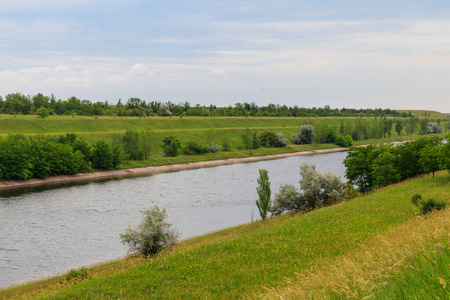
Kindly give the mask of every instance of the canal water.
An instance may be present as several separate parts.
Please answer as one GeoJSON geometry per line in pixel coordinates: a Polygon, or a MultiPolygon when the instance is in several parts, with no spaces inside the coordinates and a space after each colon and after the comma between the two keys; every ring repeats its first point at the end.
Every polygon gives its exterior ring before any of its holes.
{"type": "Polygon", "coordinates": [[[318,172],[331,172],[343,178],[345,171],[343,164],[346,152],[333,153],[304,156],[297,156],[273,160],[159,174],[148,176],[37,191],[0,197],[0,288],[68,271],[68,270],[120,257],[127,254],[127,246],[121,244],[119,234],[124,232],[126,226],[136,227],[142,219],[139,211],[148,209],[156,205],[167,210],[168,219],[179,232],[181,240],[259,219],[258,209],[255,204],[258,169],[268,169],[273,196],[281,184],[289,183],[297,185],[300,179],[299,164],[303,162],[316,164],[318,172]]]}

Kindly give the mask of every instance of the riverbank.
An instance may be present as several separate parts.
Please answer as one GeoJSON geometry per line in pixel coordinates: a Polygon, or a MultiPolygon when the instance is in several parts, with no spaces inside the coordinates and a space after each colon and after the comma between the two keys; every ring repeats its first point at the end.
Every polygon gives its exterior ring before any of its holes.
{"type": "Polygon", "coordinates": [[[141,176],[185,170],[220,166],[241,163],[245,163],[268,160],[278,159],[293,156],[309,155],[318,154],[347,151],[349,148],[337,147],[338,148],[323,149],[266,155],[260,156],[253,156],[238,158],[233,158],[194,162],[172,164],[168,165],[151,166],[145,167],[93,172],[70,175],[53,176],[44,178],[35,178],[24,180],[6,180],[0,181],[0,191],[5,191],[23,188],[56,185],[85,182],[98,181],[121,178],[141,176]]]}
{"type": "MultiPolygon", "coordinates": [[[[446,171],[437,172],[435,179],[427,175],[390,186],[353,200],[305,214],[287,214],[269,219],[266,225],[258,221],[181,242],[169,251],[148,259],[133,257],[89,268],[90,279],[66,282],[63,276],[0,291],[0,298],[28,299],[49,298],[55,299],[110,298],[137,299],[141,298],[164,299],[232,298],[267,299],[277,298],[296,299],[327,298],[372,297],[382,291],[391,289],[391,281],[406,271],[415,268],[413,258],[433,253],[441,254],[440,249],[448,245],[450,215],[448,210],[441,211],[426,217],[417,217],[410,199],[412,194],[419,193],[440,201],[448,200],[448,175],[446,171]]],[[[410,295],[419,292],[445,297],[446,290],[442,288],[444,277],[435,277],[437,284],[423,283],[400,286],[402,293],[410,295]]],[[[429,271],[438,267],[430,266],[429,271]]]]}

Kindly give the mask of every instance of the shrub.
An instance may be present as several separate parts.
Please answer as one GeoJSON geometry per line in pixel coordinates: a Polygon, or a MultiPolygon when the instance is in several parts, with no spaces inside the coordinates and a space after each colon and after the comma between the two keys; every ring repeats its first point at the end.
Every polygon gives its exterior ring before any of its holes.
{"type": "Polygon", "coordinates": [[[271,210],[272,214],[277,215],[281,214],[285,211],[296,210],[301,210],[307,207],[307,203],[301,193],[296,189],[294,185],[288,184],[280,185],[279,191],[275,195],[272,206],[271,210]]]}
{"type": "Polygon", "coordinates": [[[423,215],[431,212],[435,210],[440,210],[445,208],[446,207],[446,203],[445,202],[437,201],[433,199],[424,200],[420,194],[417,193],[412,196],[411,201],[417,208],[420,215],[423,215]]]}
{"type": "Polygon", "coordinates": [[[353,144],[353,140],[351,136],[349,135],[344,136],[340,135],[335,140],[335,144],[342,147],[351,147],[353,144]]]}
{"type": "Polygon", "coordinates": [[[224,138],[223,142],[222,143],[222,151],[227,152],[231,151],[231,146],[229,141],[228,138],[224,138]]]}
{"type": "Polygon", "coordinates": [[[266,131],[262,133],[261,132],[260,139],[262,146],[269,147],[277,147],[278,143],[278,139],[277,135],[273,132],[266,131]]]}
{"type": "Polygon", "coordinates": [[[314,129],[315,128],[311,125],[302,125],[299,132],[300,133],[292,135],[292,142],[295,144],[312,144],[315,136],[314,129]]]}
{"type": "Polygon", "coordinates": [[[163,149],[165,156],[172,157],[176,156],[178,155],[178,151],[181,146],[180,145],[180,141],[179,143],[178,139],[171,135],[164,138],[163,139],[163,144],[164,142],[163,149]]]}
{"type": "Polygon", "coordinates": [[[110,169],[114,167],[113,162],[114,157],[113,156],[113,152],[109,144],[107,144],[103,139],[99,139],[94,145],[93,153],[92,158],[92,166],[96,169],[106,170],[110,169]]]}
{"type": "Polygon", "coordinates": [[[313,208],[324,205],[329,205],[334,203],[340,199],[346,196],[346,191],[345,185],[337,175],[330,173],[321,174],[315,170],[316,166],[313,164],[302,163],[300,166],[300,174],[303,178],[299,181],[303,196],[308,203],[308,207],[313,208]]]}
{"type": "Polygon", "coordinates": [[[277,132],[278,143],[277,147],[286,147],[288,143],[288,140],[285,138],[284,137],[282,133],[280,131],[278,134],[277,132]]]}
{"type": "Polygon", "coordinates": [[[431,122],[427,124],[427,133],[431,134],[435,134],[442,133],[442,129],[440,125],[437,123],[436,123],[431,122]]]}
{"type": "Polygon", "coordinates": [[[199,155],[208,152],[208,148],[200,146],[196,142],[192,141],[189,141],[183,149],[183,153],[187,155],[199,155]]]}
{"type": "Polygon", "coordinates": [[[207,152],[211,153],[215,153],[219,151],[220,151],[221,146],[213,143],[214,144],[212,144],[209,146],[207,148],[208,151],[207,152]]]}
{"type": "Polygon", "coordinates": [[[36,116],[37,115],[41,118],[45,118],[49,116],[50,112],[49,110],[44,107],[39,108],[36,112],[36,116]]]}
{"type": "Polygon", "coordinates": [[[82,269],[76,270],[73,269],[68,272],[63,278],[63,281],[69,282],[76,281],[80,281],[88,279],[91,277],[89,270],[83,267],[82,269]]]}
{"type": "Polygon", "coordinates": [[[165,209],[161,210],[156,206],[149,210],[141,211],[143,215],[143,221],[138,227],[138,229],[132,229],[129,225],[124,234],[120,234],[121,242],[129,245],[129,252],[136,252],[146,256],[149,255],[153,255],[157,253],[165,247],[170,246],[175,244],[178,236],[177,232],[171,229],[172,224],[168,223],[165,221],[167,214],[165,209]]]}

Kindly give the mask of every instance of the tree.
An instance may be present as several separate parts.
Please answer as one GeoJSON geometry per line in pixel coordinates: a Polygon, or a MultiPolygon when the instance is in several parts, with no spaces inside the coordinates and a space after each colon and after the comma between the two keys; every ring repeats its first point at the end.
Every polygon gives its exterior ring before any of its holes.
{"type": "Polygon", "coordinates": [[[386,186],[397,182],[400,180],[400,176],[399,172],[395,169],[395,158],[391,150],[393,146],[390,145],[380,147],[381,152],[379,156],[373,161],[372,171],[373,185],[374,188],[378,188],[386,186]]]}
{"type": "Polygon", "coordinates": [[[358,192],[365,192],[371,190],[373,186],[373,176],[372,178],[373,162],[374,158],[377,156],[376,149],[375,145],[370,145],[366,147],[352,147],[349,151],[346,158],[344,160],[344,164],[346,168],[346,173],[345,177],[348,179],[351,184],[358,186],[358,192]]]}
{"type": "Polygon", "coordinates": [[[301,190],[304,198],[307,202],[308,208],[315,208],[324,205],[328,205],[332,204],[341,198],[345,196],[346,192],[345,186],[338,176],[329,172],[322,174],[315,170],[315,164],[308,164],[304,162],[300,166],[300,170],[301,180],[299,181],[301,190]]]}
{"type": "Polygon", "coordinates": [[[123,151],[125,152],[129,159],[134,160],[141,160],[144,156],[144,152],[141,146],[141,141],[139,133],[135,130],[127,130],[124,135],[123,138],[123,151]]]}
{"type": "Polygon", "coordinates": [[[258,200],[256,200],[256,204],[259,210],[260,215],[263,220],[265,224],[266,222],[267,215],[271,207],[271,191],[269,178],[268,173],[268,171],[264,169],[259,169],[259,177],[257,180],[258,185],[257,190],[258,196],[258,200]]]}
{"type": "Polygon", "coordinates": [[[140,132],[140,136],[141,146],[143,151],[144,157],[144,159],[147,159],[149,155],[152,148],[151,142],[152,142],[153,135],[153,131],[147,128],[147,129],[144,130],[140,132]]]}
{"type": "Polygon", "coordinates": [[[266,132],[261,133],[260,138],[261,144],[266,147],[277,147],[278,145],[278,140],[279,140],[277,136],[274,132],[264,131],[266,132]]]}
{"type": "Polygon", "coordinates": [[[411,135],[413,135],[414,132],[418,126],[419,120],[418,118],[414,117],[410,117],[407,122],[406,124],[407,132],[411,135]]]}
{"type": "Polygon", "coordinates": [[[431,144],[426,146],[421,150],[420,151],[420,157],[419,162],[425,172],[432,172],[434,179],[435,172],[439,170],[440,168],[441,156],[442,151],[440,146],[431,144]]]}
{"type": "Polygon", "coordinates": [[[292,142],[295,144],[312,144],[314,140],[315,135],[314,128],[312,125],[302,125],[298,134],[296,134],[292,135],[292,142]]]}
{"type": "Polygon", "coordinates": [[[399,136],[400,136],[403,129],[403,122],[401,120],[397,120],[396,127],[395,125],[395,130],[398,135],[399,136]]]}
{"type": "Polygon", "coordinates": [[[177,138],[171,135],[168,136],[164,138],[163,139],[164,146],[163,144],[163,150],[165,154],[165,156],[172,157],[174,157],[178,155],[179,150],[181,147],[180,143],[177,138]]]}
{"type": "Polygon", "coordinates": [[[151,210],[140,211],[143,215],[143,220],[137,229],[132,229],[129,225],[124,234],[120,234],[121,242],[129,245],[129,252],[137,252],[146,256],[155,254],[167,246],[175,245],[178,235],[175,231],[171,229],[172,224],[166,222],[167,214],[165,209],[161,210],[155,205],[151,210]]]}
{"type": "Polygon", "coordinates": [[[92,164],[94,168],[102,170],[108,170],[112,168],[113,168],[113,153],[111,147],[103,139],[99,139],[94,145],[92,159],[93,159],[92,164]]]}
{"type": "Polygon", "coordinates": [[[41,118],[47,118],[50,113],[48,109],[44,107],[40,107],[36,112],[36,116],[37,115],[41,118]]]}

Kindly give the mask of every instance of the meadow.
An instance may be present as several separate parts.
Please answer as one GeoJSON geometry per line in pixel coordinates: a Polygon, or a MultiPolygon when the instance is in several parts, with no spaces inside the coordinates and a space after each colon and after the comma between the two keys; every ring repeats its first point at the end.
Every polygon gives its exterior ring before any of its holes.
{"type": "MultiPolygon", "coordinates": [[[[45,118],[40,118],[36,116],[12,115],[0,115],[0,138],[12,134],[36,135],[40,134],[59,135],[67,133],[75,133],[81,138],[91,143],[95,143],[98,139],[105,139],[108,143],[112,143],[115,137],[122,136],[126,130],[151,130],[151,149],[149,158],[145,160],[127,160],[122,163],[119,168],[128,168],[177,163],[264,155],[304,151],[337,147],[334,143],[315,143],[311,145],[295,145],[290,142],[287,147],[277,148],[262,148],[250,150],[243,150],[241,136],[243,131],[247,128],[260,134],[265,131],[280,132],[289,140],[292,134],[298,133],[300,127],[305,124],[313,124],[318,139],[323,139],[330,130],[338,134],[341,122],[345,123],[346,131],[355,131],[356,122],[366,122],[369,129],[379,118],[339,118],[335,117],[325,118],[264,117],[118,117],[52,116],[45,118]],[[231,147],[231,151],[227,152],[222,151],[198,155],[180,155],[176,157],[164,157],[162,139],[170,135],[177,137],[183,146],[192,140],[203,146],[213,143],[221,145],[227,139],[231,147]]],[[[423,136],[418,134],[408,135],[404,132],[398,137],[393,125],[390,137],[363,139],[355,141],[353,145],[359,145],[416,139],[423,136]]],[[[442,127],[448,126],[446,122],[442,120],[442,127]]]]}
{"type": "Polygon", "coordinates": [[[286,214],[269,219],[267,226],[260,222],[254,222],[181,242],[171,249],[151,258],[134,257],[93,267],[90,271],[90,280],[75,282],[65,282],[55,278],[6,290],[0,292],[0,298],[89,299],[196,299],[279,298],[305,299],[316,298],[351,298],[384,299],[391,295],[385,286],[389,286],[391,291],[418,295],[425,293],[439,295],[446,293],[444,283],[449,281],[448,274],[434,270],[425,264],[436,261],[447,262],[450,227],[450,211],[444,210],[425,216],[418,216],[410,201],[413,194],[420,193],[426,198],[432,198],[439,201],[449,201],[450,174],[446,171],[440,171],[435,178],[427,175],[377,190],[353,200],[302,214],[286,214]],[[427,269],[435,284],[417,286],[408,272],[415,272],[419,266],[427,269]]]}

